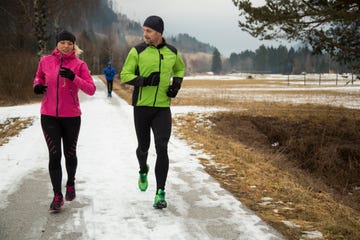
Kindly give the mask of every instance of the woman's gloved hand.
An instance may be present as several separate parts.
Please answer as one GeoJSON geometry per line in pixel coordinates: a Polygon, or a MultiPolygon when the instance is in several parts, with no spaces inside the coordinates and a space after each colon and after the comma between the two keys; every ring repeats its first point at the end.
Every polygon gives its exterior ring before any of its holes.
{"type": "Polygon", "coordinates": [[[71,80],[72,81],[74,80],[75,76],[74,72],[70,69],[68,68],[62,67],[61,66],[60,71],[59,73],[61,77],[67,78],[71,80]]]}
{"type": "Polygon", "coordinates": [[[38,84],[36,85],[35,85],[34,89],[34,93],[38,95],[40,94],[44,94],[46,92],[47,88],[47,87],[46,85],[38,84]]]}

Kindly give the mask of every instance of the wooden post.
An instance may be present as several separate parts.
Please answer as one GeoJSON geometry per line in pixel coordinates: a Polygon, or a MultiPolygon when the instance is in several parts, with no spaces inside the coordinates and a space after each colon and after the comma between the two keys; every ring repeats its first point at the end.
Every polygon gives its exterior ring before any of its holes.
{"type": "Polygon", "coordinates": [[[336,73],[336,87],[338,84],[338,73],[336,73]]]}
{"type": "Polygon", "coordinates": [[[288,87],[290,84],[290,74],[288,74],[288,87]]]}

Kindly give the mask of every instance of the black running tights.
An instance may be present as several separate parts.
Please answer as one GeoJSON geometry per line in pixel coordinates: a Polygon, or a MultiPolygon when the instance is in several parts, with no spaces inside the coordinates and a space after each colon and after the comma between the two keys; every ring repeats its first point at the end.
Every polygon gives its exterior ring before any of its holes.
{"type": "Polygon", "coordinates": [[[156,153],[157,155],[155,167],[155,173],[157,185],[157,189],[165,189],[165,185],[167,177],[169,166],[168,150],[167,148],[171,132],[172,121],[171,120],[171,113],[170,108],[148,107],[134,107],[134,119],[135,127],[138,143],[136,153],[140,167],[140,172],[147,172],[146,162],[147,164],[148,151],[150,144],[150,133],[152,129],[154,137],[156,153]]]}
{"type": "Polygon", "coordinates": [[[66,168],[67,174],[68,176],[67,185],[72,185],[74,184],[77,165],[77,154],[76,156],[77,143],[81,122],[81,117],[60,117],[58,118],[50,116],[45,115],[41,115],[41,124],[44,136],[48,147],[49,153],[49,170],[50,178],[52,183],[54,194],[58,194],[61,193],[62,174],[61,159],[62,155],[61,150],[61,139],[63,144],[66,168]]]}
{"type": "Polygon", "coordinates": [[[108,93],[112,93],[113,87],[113,81],[107,81],[107,85],[108,93]]]}

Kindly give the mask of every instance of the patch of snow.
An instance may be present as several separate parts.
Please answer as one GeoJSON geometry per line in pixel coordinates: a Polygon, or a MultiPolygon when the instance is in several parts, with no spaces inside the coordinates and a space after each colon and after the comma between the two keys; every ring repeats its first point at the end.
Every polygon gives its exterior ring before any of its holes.
{"type": "Polygon", "coordinates": [[[291,228],[300,228],[301,226],[290,221],[283,220],[282,222],[287,226],[291,228]]]}
{"type": "Polygon", "coordinates": [[[323,234],[321,232],[317,231],[302,231],[301,234],[302,232],[302,237],[310,239],[321,238],[323,238],[323,234]]]}

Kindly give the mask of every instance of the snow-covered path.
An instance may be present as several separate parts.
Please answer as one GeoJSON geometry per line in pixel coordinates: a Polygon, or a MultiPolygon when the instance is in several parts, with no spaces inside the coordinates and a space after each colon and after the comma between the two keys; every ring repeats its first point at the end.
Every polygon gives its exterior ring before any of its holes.
{"type": "MultiPolygon", "coordinates": [[[[12,138],[9,143],[0,148],[0,239],[133,239],[239,239],[243,240],[254,239],[283,239],[280,235],[226,191],[204,171],[197,158],[204,155],[190,148],[186,143],[172,136],[169,146],[170,166],[166,188],[168,208],[161,210],[153,209],[152,204],[155,193],[155,178],[154,174],[155,152],[152,144],[149,154],[150,171],[149,176],[149,189],[145,192],[140,192],[137,187],[138,166],[135,154],[136,140],[132,117],[132,107],[116,96],[111,99],[106,98],[105,85],[96,76],[97,91],[94,97],[82,96],[81,104],[83,112],[81,129],[78,144],[78,168],[76,185],[77,197],[73,202],[66,202],[60,214],[54,214],[47,211],[52,197],[50,182],[47,170],[47,149],[42,135],[39,118],[39,104],[0,108],[0,123],[6,118],[18,116],[22,117],[35,116],[34,124],[21,132],[19,136],[12,138]]],[[[173,113],[190,110],[189,109],[172,107],[173,113]]],[[[66,180],[66,173],[64,169],[64,185],[66,180]]]]}

